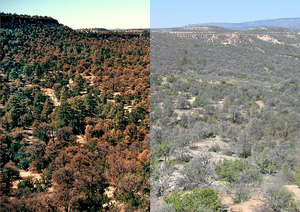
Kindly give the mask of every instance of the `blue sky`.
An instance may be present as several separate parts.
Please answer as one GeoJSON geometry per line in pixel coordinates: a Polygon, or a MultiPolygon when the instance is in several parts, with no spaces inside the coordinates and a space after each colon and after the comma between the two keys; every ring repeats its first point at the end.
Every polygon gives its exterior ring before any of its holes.
{"type": "Polygon", "coordinates": [[[236,23],[250,21],[281,18],[291,18],[300,17],[300,0],[184,0],[151,0],[151,16],[150,22],[151,28],[161,28],[185,26],[185,25],[201,23],[219,22],[236,23]]]}
{"type": "Polygon", "coordinates": [[[111,29],[120,28],[149,28],[151,22],[151,28],[160,28],[175,27],[199,23],[222,22],[236,23],[248,21],[261,20],[279,18],[289,18],[300,17],[300,0],[201,0],[0,0],[0,11],[21,14],[50,16],[56,19],[61,23],[66,25],[74,29],[95,27],[111,29]]]}
{"type": "Polygon", "coordinates": [[[92,28],[94,27],[111,29],[120,28],[132,29],[137,28],[150,28],[150,0],[0,0],[0,12],[35,15],[48,16],[55,18],[61,23],[74,29],[83,28],[92,28]]]}

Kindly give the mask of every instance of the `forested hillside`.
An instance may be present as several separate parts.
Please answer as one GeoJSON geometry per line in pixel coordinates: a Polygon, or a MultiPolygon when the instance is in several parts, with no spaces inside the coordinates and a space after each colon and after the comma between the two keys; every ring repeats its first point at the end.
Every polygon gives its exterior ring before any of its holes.
{"type": "Polygon", "coordinates": [[[1,13],[0,50],[1,97],[0,101],[1,117],[0,133],[1,159],[1,211],[99,211],[106,210],[117,211],[122,209],[126,211],[149,211],[150,189],[149,179],[150,161],[149,119],[150,105],[150,43],[149,30],[121,31],[95,30],[74,30],[49,17],[32,16],[1,13]]]}
{"type": "Polygon", "coordinates": [[[300,44],[300,31],[281,28],[255,28],[244,31],[234,31],[219,27],[201,27],[155,30],[151,31],[151,140],[151,211],[259,211],[263,212],[298,211],[300,198],[300,121],[300,44]]]}

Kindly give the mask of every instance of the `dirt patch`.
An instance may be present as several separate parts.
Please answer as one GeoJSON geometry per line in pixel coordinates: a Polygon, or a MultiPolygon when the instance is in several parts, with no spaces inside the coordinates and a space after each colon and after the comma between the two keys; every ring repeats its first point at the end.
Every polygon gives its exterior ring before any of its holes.
{"type": "Polygon", "coordinates": [[[107,102],[110,102],[115,103],[115,100],[113,99],[107,99],[107,102]]]}
{"type": "Polygon", "coordinates": [[[161,84],[163,85],[167,83],[167,77],[162,77],[162,83],[161,84]]]}
{"type": "Polygon", "coordinates": [[[58,106],[62,103],[60,103],[55,95],[55,91],[53,89],[47,88],[41,88],[42,91],[45,92],[46,95],[49,96],[52,101],[53,101],[54,105],[54,106],[58,106]]]}
{"type": "Polygon", "coordinates": [[[184,112],[185,113],[187,114],[187,112],[183,110],[177,109],[176,110],[175,108],[174,113],[176,113],[178,117],[178,121],[184,112]]]}
{"type": "MultiPolygon", "coordinates": [[[[176,109],[175,108],[174,113],[177,114],[177,118],[175,119],[180,120],[180,117],[185,113],[186,115],[195,113],[195,110],[199,108],[192,108],[190,109],[176,109]]],[[[197,115],[200,117],[201,117],[202,114],[197,115]]]]}
{"type": "Polygon", "coordinates": [[[257,103],[255,104],[258,104],[260,108],[264,108],[265,105],[264,104],[261,100],[259,100],[255,102],[257,103]]]}
{"type": "Polygon", "coordinates": [[[192,145],[194,146],[198,149],[204,151],[208,151],[208,149],[209,149],[213,146],[218,145],[221,149],[225,149],[229,148],[229,144],[223,141],[222,140],[219,135],[214,138],[208,138],[204,140],[199,142],[196,142],[192,145]]]}
{"type": "Polygon", "coordinates": [[[81,144],[86,143],[85,138],[83,136],[79,135],[77,135],[76,138],[76,142],[81,144]]]}
{"type": "Polygon", "coordinates": [[[74,82],[70,77],[69,82],[69,84],[65,86],[70,87],[71,87],[74,82]]]}
{"type": "Polygon", "coordinates": [[[261,200],[251,199],[251,200],[243,202],[243,203],[233,205],[232,208],[232,212],[256,212],[255,207],[260,206],[258,205],[262,205],[264,204],[261,200]]]}
{"type": "Polygon", "coordinates": [[[116,189],[115,187],[109,186],[109,187],[105,189],[104,195],[108,195],[106,196],[110,199],[109,203],[107,203],[103,204],[103,207],[105,207],[109,205],[114,205],[119,208],[119,211],[121,212],[125,212],[124,209],[124,204],[116,201],[114,198],[114,193],[116,189]]]}
{"type": "MultiPolygon", "coordinates": [[[[20,176],[20,177],[24,179],[24,178],[31,177],[35,179],[41,179],[41,174],[35,173],[28,171],[23,170],[19,170],[20,176]]],[[[18,183],[22,180],[17,180],[12,183],[13,184],[13,188],[15,189],[19,188],[17,187],[18,183]]]]}
{"type": "Polygon", "coordinates": [[[22,178],[31,177],[32,177],[36,179],[40,179],[41,178],[41,174],[30,172],[31,171],[20,170],[19,173],[20,171],[20,175],[22,178]]]}
{"type": "Polygon", "coordinates": [[[221,198],[221,201],[222,205],[228,205],[229,206],[234,205],[234,203],[233,199],[229,196],[223,196],[225,197],[221,198]]]}
{"type": "Polygon", "coordinates": [[[194,100],[195,102],[196,97],[192,97],[187,100],[191,103],[189,104],[193,104],[194,100]]]}
{"type": "MultiPolygon", "coordinates": [[[[254,212],[256,211],[255,208],[256,207],[260,205],[264,204],[262,201],[256,198],[253,198],[249,200],[239,204],[235,204],[232,197],[227,194],[226,193],[223,189],[220,189],[218,193],[218,195],[221,200],[222,205],[226,205],[230,207],[232,212],[254,212]]],[[[221,180],[216,182],[220,182],[221,184],[221,180]]],[[[223,181],[222,183],[224,183],[223,181]]]]}
{"type": "Polygon", "coordinates": [[[156,198],[151,198],[150,203],[151,212],[160,212],[163,206],[164,202],[163,197],[160,197],[156,198]]]}
{"type": "Polygon", "coordinates": [[[132,106],[130,105],[126,106],[124,106],[124,110],[128,111],[130,113],[132,110],[132,106]]]}
{"type": "Polygon", "coordinates": [[[260,39],[264,41],[275,43],[279,44],[283,44],[283,42],[279,42],[277,39],[270,37],[272,36],[266,35],[258,35],[256,36],[259,40],[260,39]]]}
{"type": "Polygon", "coordinates": [[[115,187],[109,186],[109,187],[105,189],[104,195],[107,195],[109,199],[110,198],[113,198],[114,196],[114,191],[117,189],[115,187]]]}
{"type": "Polygon", "coordinates": [[[294,193],[295,195],[295,199],[299,201],[300,201],[300,188],[296,185],[286,185],[285,187],[290,191],[294,193]]]}
{"type": "MultiPolygon", "coordinates": [[[[90,86],[94,86],[94,82],[95,76],[93,75],[89,76],[83,76],[84,79],[88,81],[90,86]]],[[[70,80],[69,79],[69,83],[71,84],[74,82],[70,80]]]]}

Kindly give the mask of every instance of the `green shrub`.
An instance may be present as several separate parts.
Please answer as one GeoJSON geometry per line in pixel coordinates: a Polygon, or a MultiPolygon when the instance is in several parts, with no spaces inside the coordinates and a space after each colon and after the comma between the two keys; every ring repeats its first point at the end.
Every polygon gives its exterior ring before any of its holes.
{"type": "Polygon", "coordinates": [[[295,200],[294,193],[290,191],[279,182],[273,182],[268,185],[264,188],[263,195],[266,200],[265,203],[265,210],[264,211],[292,211],[299,211],[299,208],[296,201],[295,200]]]}
{"type": "Polygon", "coordinates": [[[217,144],[215,144],[215,145],[208,149],[208,151],[213,152],[217,152],[221,150],[221,147],[217,144]]]}
{"type": "Polygon", "coordinates": [[[234,160],[230,160],[224,159],[223,161],[219,161],[219,162],[215,164],[215,170],[220,178],[225,180],[231,183],[237,181],[237,179],[243,172],[251,170],[258,174],[260,173],[255,172],[258,169],[255,169],[255,167],[249,164],[247,160],[243,159],[234,160]]]}
{"type": "Polygon", "coordinates": [[[214,190],[210,188],[204,189],[196,188],[198,189],[193,189],[190,193],[186,193],[183,191],[176,191],[172,193],[170,197],[165,196],[164,199],[166,203],[172,205],[175,211],[182,212],[188,212],[197,211],[201,209],[200,211],[218,211],[221,206],[221,202],[222,201],[218,200],[218,195],[214,190]]]}
{"type": "Polygon", "coordinates": [[[177,80],[177,78],[173,76],[171,76],[167,78],[167,82],[172,83],[176,82],[177,80]]]}
{"type": "Polygon", "coordinates": [[[267,154],[263,153],[259,155],[256,157],[256,161],[258,166],[259,166],[261,173],[265,174],[266,173],[270,174],[275,173],[277,168],[278,162],[273,158],[271,154],[267,154]]]}
{"type": "Polygon", "coordinates": [[[296,181],[295,181],[297,186],[300,188],[300,170],[296,173],[295,177],[296,181]]]}

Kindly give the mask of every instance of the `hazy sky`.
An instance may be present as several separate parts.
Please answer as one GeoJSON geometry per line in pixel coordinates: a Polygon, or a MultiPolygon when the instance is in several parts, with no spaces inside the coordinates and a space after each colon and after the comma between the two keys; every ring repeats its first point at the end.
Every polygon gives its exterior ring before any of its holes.
{"type": "Polygon", "coordinates": [[[94,27],[111,29],[120,28],[150,28],[150,0],[0,0],[0,12],[34,15],[49,16],[55,18],[61,23],[74,29],[83,28],[92,28],[94,27]]]}
{"type": "Polygon", "coordinates": [[[242,22],[260,20],[280,18],[291,18],[300,17],[300,0],[151,0],[151,28],[159,28],[176,27],[191,24],[215,22],[219,22],[238,23],[242,22]]]}
{"type": "Polygon", "coordinates": [[[216,22],[223,22],[236,23],[248,21],[261,20],[279,18],[289,18],[300,17],[300,0],[0,0],[0,11],[21,14],[50,16],[56,19],[61,23],[66,25],[74,29],[81,28],[103,27],[108,29],[123,28],[149,28],[151,22],[151,28],[161,28],[182,26],[190,24],[216,22]]]}

